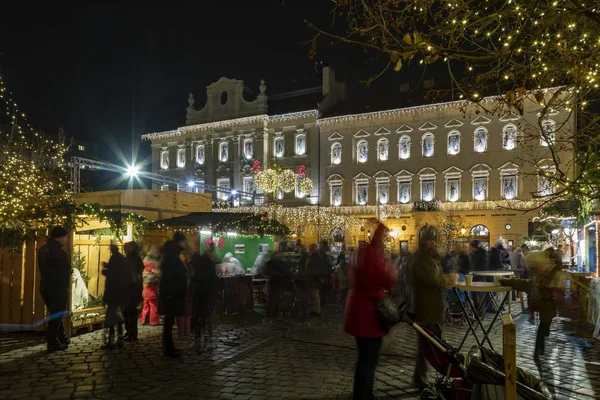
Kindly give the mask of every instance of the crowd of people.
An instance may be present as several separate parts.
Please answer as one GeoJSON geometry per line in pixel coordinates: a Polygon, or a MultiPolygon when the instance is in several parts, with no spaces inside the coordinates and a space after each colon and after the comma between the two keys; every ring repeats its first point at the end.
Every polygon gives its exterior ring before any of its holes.
{"type": "MultiPolygon", "coordinates": [[[[441,338],[446,302],[443,273],[465,275],[473,271],[519,269],[523,279],[505,279],[502,283],[529,294],[528,301],[532,315],[537,311],[540,319],[535,348],[535,359],[545,352],[545,338],[549,335],[551,322],[557,312],[557,303],[562,295],[562,257],[559,251],[551,247],[541,252],[531,252],[525,245],[513,253],[500,241],[488,251],[477,241],[471,242],[469,252],[454,249],[442,257],[438,252],[434,230],[426,227],[414,254],[402,253],[395,265],[383,242],[388,229],[380,223],[369,244],[347,254],[342,251],[334,261],[325,242],[307,247],[297,242],[298,265],[291,268],[276,255],[260,255],[255,264],[252,273],[268,277],[267,313],[271,316],[277,316],[284,283],[292,279],[306,300],[305,312],[313,316],[321,315],[323,304],[331,300],[334,292],[336,301],[344,307],[344,331],[355,337],[358,354],[354,380],[354,399],[373,399],[373,382],[383,337],[388,334],[388,327],[381,324],[378,303],[391,296],[398,304],[402,301],[410,303],[417,322],[441,338]]],[[[212,345],[212,320],[220,274],[244,270],[229,253],[222,264],[215,253],[215,243],[208,241],[203,252],[192,251],[183,233],[178,232],[161,248],[151,247],[142,261],[139,246],[134,242],[125,243],[123,255],[116,244],[111,245],[111,256],[102,271],[106,278],[106,287],[103,300],[107,308],[103,349],[122,347],[125,341],[138,340],[137,323],[158,325],[163,317],[163,348],[165,356],[178,357],[179,351],[174,344],[172,333],[175,323],[180,334],[194,334],[198,348],[202,351],[212,345]],[[142,313],[138,315],[138,307],[143,300],[142,313]]],[[[67,243],[67,232],[62,226],[51,229],[48,243],[40,248],[38,256],[41,279],[40,290],[50,314],[59,313],[67,308],[71,267],[67,254],[62,248],[67,243]]],[[[48,351],[65,350],[70,342],[60,318],[51,318],[47,331],[48,351]]],[[[420,346],[412,384],[421,389],[428,385],[425,355],[420,346]]]]}

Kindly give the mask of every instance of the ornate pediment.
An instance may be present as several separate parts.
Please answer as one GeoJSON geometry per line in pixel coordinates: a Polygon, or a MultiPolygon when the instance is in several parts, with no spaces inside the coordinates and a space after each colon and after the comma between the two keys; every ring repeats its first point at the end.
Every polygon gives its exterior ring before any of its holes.
{"type": "Polygon", "coordinates": [[[418,172],[418,175],[422,176],[429,175],[436,175],[437,173],[438,172],[434,169],[430,167],[425,167],[418,172]]]}
{"type": "Polygon", "coordinates": [[[520,119],[522,117],[516,113],[512,111],[507,111],[501,116],[499,120],[503,122],[511,121],[515,121],[520,119]]]}
{"type": "Polygon", "coordinates": [[[453,119],[449,121],[444,125],[447,128],[455,128],[464,125],[460,120],[456,119],[453,119]]]}
{"type": "Polygon", "coordinates": [[[437,129],[437,125],[434,124],[428,121],[419,127],[419,130],[425,131],[437,129]]]}
{"type": "Polygon", "coordinates": [[[371,177],[361,172],[361,173],[358,174],[352,179],[357,180],[369,180],[371,177]]]}
{"type": "Polygon", "coordinates": [[[375,133],[374,131],[374,135],[379,136],[383,135],[387,135],[391,133],[392,132],[388,129],[384,127],[380,127],[375,133]]]}
{"type": "Polygon", "coordinates": [[[328,140],[332,141],[341,140],[343,139],[343,136],[337,132],[335,132],[329,136],[328,139],[328,140]]]}
{"type": "Polygon", "coordinates": [[[413,131],[413,128],[405,124],[396,129],[396,133],[409,133],[413,131]]]}
{"type": "Polygon", "coordinates": [[[491,122],[491,119],[488,118],[482,115],[479,115],[478,117],[471,121],[471,124],[474,125],[487,124],[491,122]]]}
{"type": "Polygon", "coordinates": [[[344,177],[338,174],[333,174],[327,178],[327,182],[332,183],[340,183],[343,181],[344,177]]]}
{"type": "Polygon", "coordinates": [[[464,171],[454,166],[451,166],[451,167],[443,171],[443,174],[446,176],[460,177],[464,171]]]}
{"type": "Polygon", "coordinates": [[[389,172],[385,171],[380,171],[375,174],[374,174],[373,178],[377,181],[389,181],[391,175],[389,172]]]}
{"type": "Polygon", "coordinates": [[[475,165],[469,170],[472,172],[489,172],[491,169],[491,167],[486,164],[480,163],[475,165]]]}
{"type": "Polygon", "coordinates": [[[355,138],[362,138],[370,136],[370,133],[366,131],[361,129],[356,133],[354,135],[355,138]]]}

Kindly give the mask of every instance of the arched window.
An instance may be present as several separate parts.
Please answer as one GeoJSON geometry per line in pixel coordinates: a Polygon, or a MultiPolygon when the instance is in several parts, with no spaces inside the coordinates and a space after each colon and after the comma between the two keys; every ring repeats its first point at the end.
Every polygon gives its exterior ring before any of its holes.
{"type": "Polygon", "coordinates": [[[482,247],[486,250],[490,249],[489,248],[490,236],[490,231],[486,226],[482,225],[475,225],[470,231],[470,242],[475,241],[475,240],[479,242],[481,247],[482,247]]]}
{"type": "Polygon", "coordinates": [[[502,146],[504,150],[512,150],[516,148],[517,144],[517,127],[513,124],[509,124],[504,126],[503,130],[502,141],[502,146]]]}
{"type": "Polygon", "coordinates": [[[227,162],[228,160],[228,145],[227,141],[223,141],[220,143],[219,152],[219,158],[221,162],[227,162]]]}
{"type": "Polygon", "coordinates": [[[275,158],[282,158],[284,155],[284,138],[281,136],[279,136],[274,139],[274,152],[275,158]]]}
{"type": "Polygon", "coordinates": [[[456,131],[452,131],[448,134],[447,153],[449,155],[454,155],[459,154],[460,150],[460,132],[456,131]]]}
{"type": "Polygon", "coordinates": [[[430,158],[428,157],[433,157],[434,153],[434,135],[430,133],[426,133],[422,138],[422,153],[423,157],[430,158]]]}
{"type": "Polygon", "coordinates": [[[505,200],[511,200],[516,198],[518,194],[518,173],[519,169],[517,165],[511,163],[507,163],[502,166],[499,169],[501,181],[501,198],[505,200]]]}
{"type": "Polygon", "coordinates": [[[333,165],[337,165],[341,163],[342,155],[342,145],[338,142],[336,142],[332,144],[331,149],[331,164],[333,165]]]}
{"type": "Polygon", "coordinates": [[[411,140],[409,136],[405,135],[400,138],[399,145],[399,158],[402,159],[408,159],[410,156],[411,140]]]}
{"type": "Polygon", "coordinates": [[[248,138],[244,140],[244,157],[248,160],[252,159],[253,155],[253,140],[250,138],[248,138]]]}
{"type": "Polygon", "coordinates": [[[386,161],[388,160],[389,152],[389,143],[388,139],[384,138],[378,140],[377,147],[377,155],[378,161],[386,161]]]}
{"type": "Polygon", "coordinates": [[[295,154],[298,155],[305,155],[306,153],[306,136],[303,132],[302,130],[299,130],[295,138],[295,154]]]}
{"type": "Polygon", "coordinates": [[[178,168],[184,168],[186,163],[185,150],[185,148],[184,147],[180,147],[178,150],[177,164],[178,168]]]}
{"type": "Polygon", "coordinates": [[[343,178],[341,175],[335,174],[331,176],[327,179],[329,184],[330,192],[330,204],[333,206],[340,206],[342,203],[342,190],[343,178]]]}
{"type": "Polygon", "coordinates": [[[203,165],[205,162],[205,145],[203,144],[198,144],[196,148],[196,163],[199,165],[203,165]]]}
{"type": "Polygon", "coordinates": [[[360,140],[357,144],[357,161],[360,163],[364,163],[368,161],[368,146],[366,141],[364,140],[360,140]]]}
{"type": "Polygon", "coordinates": [[[487,131],[485,128],[481,127],[475,130],[474,135],[474,151],[478,153],[481,153],[487,151],[487,131]]]}
{"type": "Polygon", "coordinates": [[[542,122],[542,131],[540,137],[540,145],[546,147],[550,145],[554,144],[556,137],[555,128],[556,130],[556,125],[555,121],[551,120],[546,120],[542,122]]]}
{"type": "Polygon", "coordinates": [[[168,149],[163,149],[163,150],[161,153],[161,168],[164,169],[169,169],[169,154],[168,149]]]}

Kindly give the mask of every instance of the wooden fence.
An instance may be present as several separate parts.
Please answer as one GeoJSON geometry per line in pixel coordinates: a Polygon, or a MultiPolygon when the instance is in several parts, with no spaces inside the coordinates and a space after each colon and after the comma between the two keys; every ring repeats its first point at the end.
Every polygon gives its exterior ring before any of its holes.
{"type": "Polygon", "coordinates": [[[236,276],[232,277],[223,277],[219,279],[220,283],[216,304],[216,313],[222,315],[227,315],[249,311],[253,310],[254,305],[252,276],[236,276]]]}

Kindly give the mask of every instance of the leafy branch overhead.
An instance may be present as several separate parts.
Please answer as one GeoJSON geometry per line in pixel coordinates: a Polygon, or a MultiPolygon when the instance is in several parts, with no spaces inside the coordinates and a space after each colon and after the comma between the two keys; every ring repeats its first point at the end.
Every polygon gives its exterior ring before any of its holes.
{"type": "Polygon", "coordinates": [[[374,70],[368,84],[388,70],[401,71],[408,66],[425,68],[436,64],[439,71],[447,71],[449,87],[435,91],[437,96],[448,100],[467,100],[471,104],[463,108],[499,115],[513,113],[522,117],[525,104],[534,103],[538,111],[536,121],[519,125],[519,144],[523,151],[523,163],[530,162],[536,174],[549,181],[552,191],[531,190],[531,195],[546,204],[565,197],[587,198],[596,200],[600,198],[600,177],[597,152],[599,139],[598,114],[588,106],[598,100],[600,57],[600,15],[597,2],[586,2],[567,0],[512,0],[508,1],[438,0],[336,0],[332,10],[333,24],[325,28],[306,22],[315,31],[309,56],[316,57],[321,39],[326,38],[330,45],[346,44],[358,46],[381,55],[388,60],[382,70],[374,70]],[[544,121],[560,114],[560,120],[551,136],[544,127],[544,121]],[[549,144],[543,153],[538,151],[540,135],[549,144]],[[574,143],[579,151],[572,161],[564,154],[573,153],[574,143]],[[539,163],[549,159],[552,167],[539,168],[539,163]]]}

